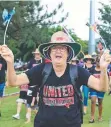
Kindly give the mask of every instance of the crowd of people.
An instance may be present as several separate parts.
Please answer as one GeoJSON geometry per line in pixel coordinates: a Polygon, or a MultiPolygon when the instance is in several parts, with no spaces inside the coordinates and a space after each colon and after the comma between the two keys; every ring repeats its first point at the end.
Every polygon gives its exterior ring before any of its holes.
{"type": "MultiPolygon", "coordinates": [[[[78,61],[77,56],[81,50],[81,46],[77,43],[72,42],[66,33],[60,31],[53,34],[51,38],[51,42],[42,44],[33,52],[34,57],[28,63],[26,69],[23,73],[17,75],[14,66],[14,56],[12,52],[6,45],[0,46],[1,57],[6,61],[7,65],[7,84],[10,86],[20,86],[20,94],[17,100],[17,113],[11,117],[16,119],[20,119],[20,115],[21,109],[22,104],[25,104],[27,109],[26,116],[26,123],[29,123],[31,120],[31,111],[34,110],[36,114],[34,121],[34,127],[62,127],[60,126],[69,127],[80,127],[83,122],[82,116],[87,114],[88,100],[90,96],[91,102],[91,118],[89,119],[89,123],[95,123],[95,111],[96,103],[98,103],[98,121],[102,121],[102,110],[103,100],[105,92],[109,90],[109,96],[111,93],[110,88],[109,81],[111,74],[111,56],[108,50],[106,50],[101,54],[85,55],[83,59],[79,60],[78,61]],[[82,97],[82,91],[83,93],[83,98],[82,97]],[[80,109],[83,108],[83,111],[80,109]]],[[[3,89],[0,83],[0,94],[3,89]]],[[[1,95],[1,98],[3,95],[3,91],[1,95]]],[[[2,83],[6,82],[5,81],[1,82],[2,83]]]]}

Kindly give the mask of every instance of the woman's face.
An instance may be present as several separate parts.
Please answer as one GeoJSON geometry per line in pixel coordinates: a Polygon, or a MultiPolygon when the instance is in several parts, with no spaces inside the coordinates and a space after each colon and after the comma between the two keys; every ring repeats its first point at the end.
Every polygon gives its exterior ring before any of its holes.
{"type": "Polygon", "coordinates": [[[65,62],[66,63],[67,62],[68,54],[68,48],[67,47],[62,45],[60,45],[56,46],[58,45],[51,47],[50,50],[51,48],[50,54],[50,58],[51,56],[52,63],[61,64],[63,64],[65,62]]]}
{"type": "Polygon", "coordinates": [[[41,59],[40,53],[35,53],[34,56],[34,58],[38,60],[41,59]]]}
{"type": "Polygon", "coordinates": [[[71,63],[71,64],[76,65],[77,65],[77,64],[76,60],[72,60],[71,63]]]}
{"type": "Polygon", "coordinates": [[[85,63],[92,64],[92,60],[91,59],[87,59],[86,61],[87,62],[85,63]]]}

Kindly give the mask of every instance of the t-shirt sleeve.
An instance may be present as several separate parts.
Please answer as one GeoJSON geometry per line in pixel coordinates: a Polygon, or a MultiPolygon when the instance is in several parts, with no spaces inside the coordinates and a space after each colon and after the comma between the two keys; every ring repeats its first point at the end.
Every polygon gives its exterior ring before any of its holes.
{"type": "Polygon", "coordinates": [[[34,87],[32,94],[33,97],[37,97],[37,89],[38,88],[34,87]]]}
{"type": "Polygon", "coordinates": [[[88,84],[88,80],[91,74],[85,69],[79,66],[78,67],[78,73],[77,86],[81,87],[79,86],[83,85],[87,85],[88,84]]]}
{"type": "Polygon", "coordinates": [[[31,69],[32,67],[32,62],[33,64],[32,58],[27,65],[27,69],[31,69]]]}
{"type": "Polygon", "coordinates": [[[30,83],[28,84],[31,86],[35,85],[40,86],[42,83],[42,73],[44,65],[45,64],[40,64],[36,66],[31,68],[31,69],[25,72],[25,74],[26,74],[28,78],[30,83]]]}

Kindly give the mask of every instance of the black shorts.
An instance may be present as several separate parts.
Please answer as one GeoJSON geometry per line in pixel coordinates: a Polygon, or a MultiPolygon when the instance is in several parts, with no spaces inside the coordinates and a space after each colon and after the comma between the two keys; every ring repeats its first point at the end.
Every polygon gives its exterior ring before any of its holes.
{"type": "Polygon", "coordinates": [[[20,91],[19,98],[23,99],[27,99],[27,92],[25,91],[20,91]]]}

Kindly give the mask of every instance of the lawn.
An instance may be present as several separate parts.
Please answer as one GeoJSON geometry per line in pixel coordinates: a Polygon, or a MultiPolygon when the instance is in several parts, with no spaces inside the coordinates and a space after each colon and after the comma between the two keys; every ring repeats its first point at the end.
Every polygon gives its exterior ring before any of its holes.
{"type": "Polygon", "coordinates": [[[7,87],[9,88],[5,88],[5,95],[7,95],[13,93],[19,92],[20,88],[19,90],[19,87],[7,87]]]}
{"type": "MultiPolygon", "coordinates": [[[[32,122],[28,124],[24,124],[25,120],[25,114],[26,112],[24,104],[22,107],[21,118],[20,120],[14,120],[12,117],[12,115],[16,113],[16,100],[18,97],[18,95],[15,96],[5,97],[3,101],[2,108],[2,117],[0,119],[0,127],[33,127],[33,120],[35,115],[33,112],[32,117],[32,122]]],[[[84,123],[82,127],[111,127],[109,124],[109,123],[111,116],[111,96],[109,96],[106,94],[104,99],[103,112],[103,120],[104,121],[100,122],[97,121],[98,117],[98,106],[96,109],[95,119],[95,123],[91,124],[88,123],[90,116],[90,99],[89,102],[89,106],[87,115],[84,116],[84,123]]],[[[13,91],[13,92],[18,91],[18,88],[8,88],[6,91],[9,93],[13,91]]]]}
{"type": "Polygon", "coordinates": [[[82,127],[111,127],[110,123],[111,117],[111,96],[108,96],[106,93],[103,103],[103,121],[102,122],[98,122],[98,106],[96,106],[95,122],[96,123],[90,124],[88,123],[90,116],[90,101],[89,99],[89,104],[87,116],[86,114],[84,118],[84,123],[82,127]]]}

